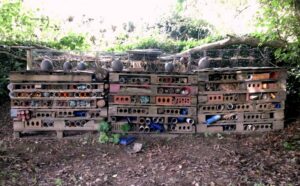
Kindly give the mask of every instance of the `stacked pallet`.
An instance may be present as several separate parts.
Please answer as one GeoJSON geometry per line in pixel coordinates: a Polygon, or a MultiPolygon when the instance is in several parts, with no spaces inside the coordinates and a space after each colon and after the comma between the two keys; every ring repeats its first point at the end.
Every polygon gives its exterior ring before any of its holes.
{"type": "Polygon", "coordinates": [[[197,75],[183,74],[157,74],[125,72],[121,73],[110,73],[109,114],[109,119],[112,125],[112,130],[115,132],[122,132],[122,125],[130,125],[131,129],[131,132],[158,132],[181,133],[188,133],[195,132],[196,116],[197,95],[198,89],[196,85],[197,83],[197,75]]]}
{"type": "Polygon", "coordinates": [[[63,137],[64,131],[92,131],[97,129],[99,121],[100,121],[107,117],[107,91],[108,85],[103,82],[96,82],[92,73],[74,72],[64,73],[66,72],[47,72],[28,71],[24,72],[12,72],[10,75],[10,83],[8,87],[10,91],[11,103],[11,116],[13,120],[14,133],[15,137],[20,137],[20,132],[24,133],[34,131],[54,131],[57,133],[57,137],[63,137]]]}
{"type": "Polygon", "coordinates": [[[283,128],[284,110],[284,103],[286,96],[286,70],[278,68],[265,67],[263,68],[226,68],[202,70],[197,71],[199,79],[198,112],[198,120],[199,124],[197,132],[213,132],[234,131],[238,132],[257,131],[269,131],[283,128]]]}

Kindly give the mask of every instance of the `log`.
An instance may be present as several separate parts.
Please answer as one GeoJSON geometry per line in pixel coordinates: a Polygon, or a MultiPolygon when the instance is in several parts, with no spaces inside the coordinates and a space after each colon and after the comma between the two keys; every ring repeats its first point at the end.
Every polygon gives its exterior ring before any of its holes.
{"type": "Polygon", "coordinates": [[[188,56],[193,53],[202,51],[206,50],[215,49],[220,49],[231,45],[244,44],[249,45],[253,47],[256,47],[260,45],[262,46],[266,46],[274,48],[279,48],[287,46],[285,45],[287,44],[283,41],[275,40],[277,41],[271,41],[263,43],[261,43],[259,39],[253,37],[245,36],[239,37],[229,36],[228,38],[218,41],[211,43],[209,43],[198,46],[170,56],[161,57],[161,59],[165,60],[172,59],[176,57],[188,56]]]}

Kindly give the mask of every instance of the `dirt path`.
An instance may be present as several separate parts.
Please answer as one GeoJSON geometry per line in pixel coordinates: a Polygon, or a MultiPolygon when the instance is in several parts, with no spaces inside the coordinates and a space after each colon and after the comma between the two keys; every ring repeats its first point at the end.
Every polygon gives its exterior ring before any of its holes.
{"type": "Polygon", "coordinates": [[[295,122],[289,127],[283,131],[254,135],[226,135],[221,136],[185,135],[174,138],[155,138],[148,136],[138,138],[144,144],[142,152],[135,154],[128,154],[129,147],[109,144],[99,144],[97,140],[97,134],[88,134],[76,139],[64,139],[60,140],[52,139],[39,140],[35,139],[12,139],[12,128],[9,116],[9,104],[5,103],[0,114],[1,123],[0,160],[0,175],[1,185],[118,185],[245,185],[263,184],[284,185],[300,185],[300,147],[300,122],[295,122]]]}

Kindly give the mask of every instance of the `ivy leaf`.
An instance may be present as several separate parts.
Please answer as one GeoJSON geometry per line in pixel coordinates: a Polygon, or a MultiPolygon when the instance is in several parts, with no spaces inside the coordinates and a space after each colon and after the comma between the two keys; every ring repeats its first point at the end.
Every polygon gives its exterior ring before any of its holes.
{"type": "Polygon", "coordinates": [[[101,121],[99,125],[99,131],[105,133],[109,131],[110,129],[110,125],[105,121],[101,121]]]}
{"type": "Polygon", "coordinates": [[[109,142],[109,138],[107,134],[105,133],[100,133],[99,140],[100,143],[105,143],[109,142]]]}

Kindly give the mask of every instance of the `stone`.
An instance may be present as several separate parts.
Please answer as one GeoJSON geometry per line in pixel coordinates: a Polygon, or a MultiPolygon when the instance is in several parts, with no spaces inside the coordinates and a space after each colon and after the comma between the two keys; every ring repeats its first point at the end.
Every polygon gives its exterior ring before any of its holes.
{"type": "Polygon", "coordinates": [[[85,62],[84,61],[80,61],[82,62],[79,62],[77,66],[77,70],[86,70],[87,66],[85,62]]]}
{"type": "Polygon", "coordinates": [[[174,70],[174,64],[171,62],[167,62],[169,63],[165,63],[165,71],[168,72],[173,72],[174,70]]]}
{"type": "Polygon", "coordinates": [[[41,63],[41,70],[44,71],[52,71],[53,69],[53,65],[52,61],[48,59],[44,59],[41,63]]]}
{"type": "Polygon", "coordinates": [[[112,62],[112,70],[114,71],[121,72],[123,69],[123,64],[120,60],[116,60],[112,62]]]}
{"type": "Polygon", "coordinates": [[[208,57],[204,57],[200,59],[198,63],[198,67],[201,69],[208,68],[209,66],[209,62],[208,57]]]}
{"type": "Polygon", "coordinates": [[[72,66],[70,62],[68,61],[66,61],[63,65],[63,70],[66,72],[68,72],[72,70],[72,66]]]}

